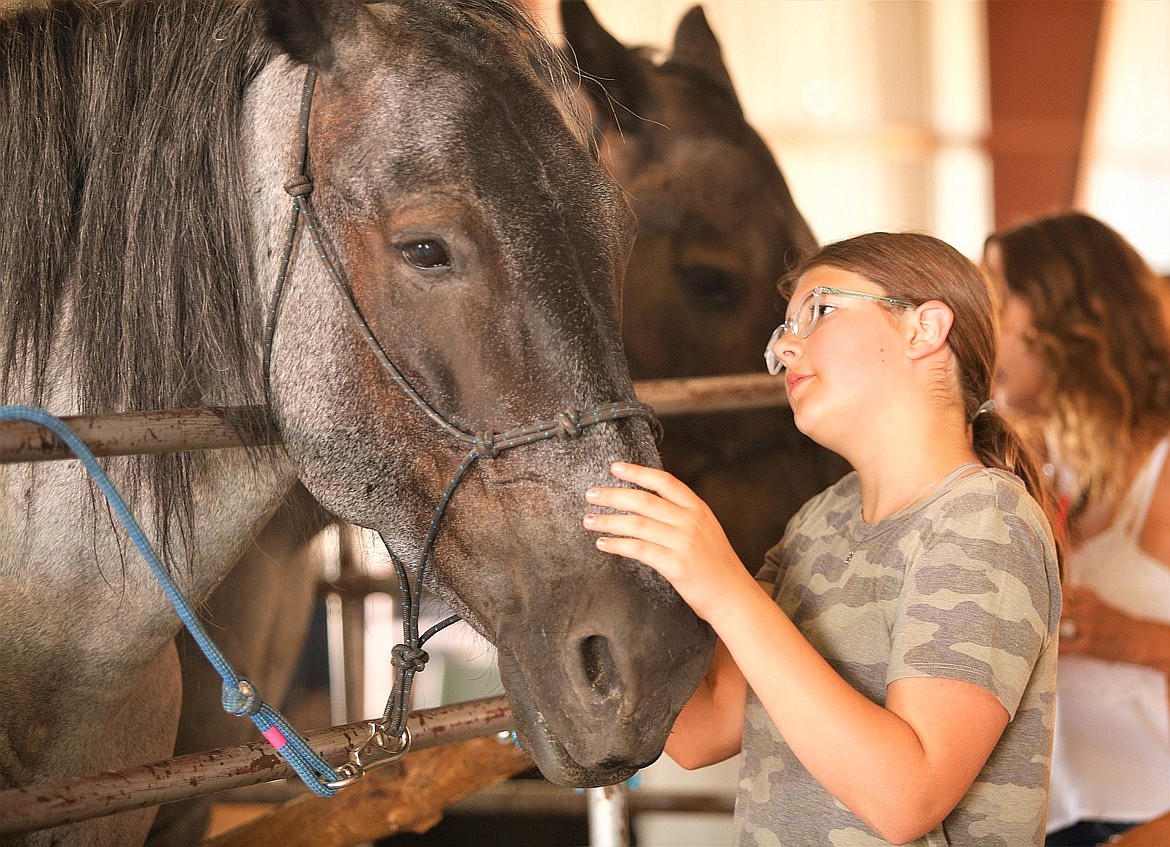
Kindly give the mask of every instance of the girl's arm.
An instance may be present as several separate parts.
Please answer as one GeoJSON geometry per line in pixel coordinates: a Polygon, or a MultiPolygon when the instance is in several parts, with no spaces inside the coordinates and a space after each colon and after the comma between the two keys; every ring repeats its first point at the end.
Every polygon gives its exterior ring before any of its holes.
{"type": "MultiPolygon", "coordinates": [[[[828,791],[886,839],[900,844],[932,830],[958,803],[982,768],[1008,721],[1007,711],[989,692],[972,684],[942,679],[904,679],[890,685],[883,708],[853,689],[819,654],[739,562],[709,508],[682,483],[662,471],[619,463],[613,467],[615,476],[648,490],[622,488],[592,489],[587,495],[588,502],[626,513],[587,515],[584,526],[599,533],[598,548],[642,561],[662,574],[701,617],[713,626],[727,652],[801,762],[828,791]]],[[[742,733],[742,705],[737,729],[742,733]]],[[[686,719],[702,717],[698,710],[686,719]]]]}
{"type": "Polygon", "coordinates": [[[740,752],[744,723],[744,709],[747,687],[746,680],[722,641],[717,641],[711,664],[708,672],[678,716],[665,745],[665,752],[677,763],[688,770],[718,763],[740,752]]]}
{"type": "Polygon", "coordinates": [[[890,684],[884,708],[853,689],[816,651],[778,607],[765,595],[766,602],[750,601],[734,615],[716,610],[711,621],[785,740],[812,775],[839,801],[891,843],[903,843],[928,833],[951,812],[970,787],[993,750],[1008,722],[1008,713],[989,691],[969,683],[937,678],[909,678],[890,684]]]}

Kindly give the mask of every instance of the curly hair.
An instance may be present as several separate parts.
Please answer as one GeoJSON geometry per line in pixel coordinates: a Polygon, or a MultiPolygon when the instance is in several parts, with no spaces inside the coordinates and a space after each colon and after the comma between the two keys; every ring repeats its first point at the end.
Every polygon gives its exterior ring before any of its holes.
{"type": "Polygon", "coordinates": [[[1126,458],[1134,445],[1134,433],[1164,434],[1170,427],[1170,338],[1164,316],[1165,285],[1125,239],[1101,221],[1081,213],[1069,212],[1036,219],[989,236],[985,245],[999,249],[1001,282],[1008,291],[1024,300],[1031,309],[1035,333],[1029,344],[1052,374],[1048,393],[1053,409],[1050,434],[1075,479],[1081,508],[1119,491],[1126,479],[1126,458]]]}

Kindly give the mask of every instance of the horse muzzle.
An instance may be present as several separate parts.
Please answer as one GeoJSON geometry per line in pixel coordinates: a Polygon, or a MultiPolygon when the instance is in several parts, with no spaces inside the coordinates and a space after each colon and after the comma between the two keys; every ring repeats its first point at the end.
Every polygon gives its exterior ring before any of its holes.
{"type": "Polygon", "coordinates": [[[641,594],[637,600],[606,603],[601,614],[591,616],[546,639],[542,622],[521,620],[507,626],[498,637],[500,675],[516,718],[518,739],[550,782],[575,787],[593,787],[622,781],[659,757],[676,716],[707,670],[715,636],[675,595],[649,604],[641,594]]]}

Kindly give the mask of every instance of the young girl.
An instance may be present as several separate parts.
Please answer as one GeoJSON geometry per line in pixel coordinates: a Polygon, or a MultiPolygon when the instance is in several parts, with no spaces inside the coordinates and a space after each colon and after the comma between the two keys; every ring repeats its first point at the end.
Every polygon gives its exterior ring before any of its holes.
{"type": "Polygon", "coordinates": [[[1170,337],[1164,317],[1166,286],[1121,235],[1091,216],[1070,212],[1037,219],[989,237],[984,261],[1004,292],[1004,342],[994,391],[1005,412],[1027,417],[1041,432],[1067,514],[1065,533],[1068,539],[1056,725],[1049,813],[1049,845],[1097,845],[1136,823],[1170,813],[1170,474],[1164,469],[1170,446],[1170,337]]]}
{"type": "Polygon", "coordinates": [[[665,576],[720,637],[709,673],[680,714],[665,751],[686,768],[700,767],[745,752],[735,817],[739,845],[1038,845],[1043,839],[1060,600],[1057,554],[1039,494],[1035,466],[989,400],[996,349],[994,309],[985,280],[970,262],[939,240],[919,234],[873,233],[826,246],[796,269],[788,315],[767,347],[769,368],[784,375],[797,427],[850,462],[855,471],[811,501],[796,515],[754,579],[739,561],[707,506],[683,484],[660,470],[618,463],[611,472],[630,487],[592,488],[585,497],[597,510],[583,519],[604,551],[642,561],[665,576]]]}

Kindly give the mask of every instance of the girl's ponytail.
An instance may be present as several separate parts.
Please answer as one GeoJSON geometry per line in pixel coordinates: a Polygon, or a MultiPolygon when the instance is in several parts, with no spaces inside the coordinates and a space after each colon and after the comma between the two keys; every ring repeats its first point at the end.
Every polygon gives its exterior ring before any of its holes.
{"type": "Polygon", "coordinates": [[[1012,426],[998,411],[993,401],[988,400],[976,410],[971,420],[972,442],[974,450],[984,466],[998,468],[1013,474],[1022,480],[1029,493],[1040,505],[1047,516],[1059,544],[1063,534],[1063,516],[1055,496],[1042,471],[1041,465],[1034,452],[1012,426]]]}

